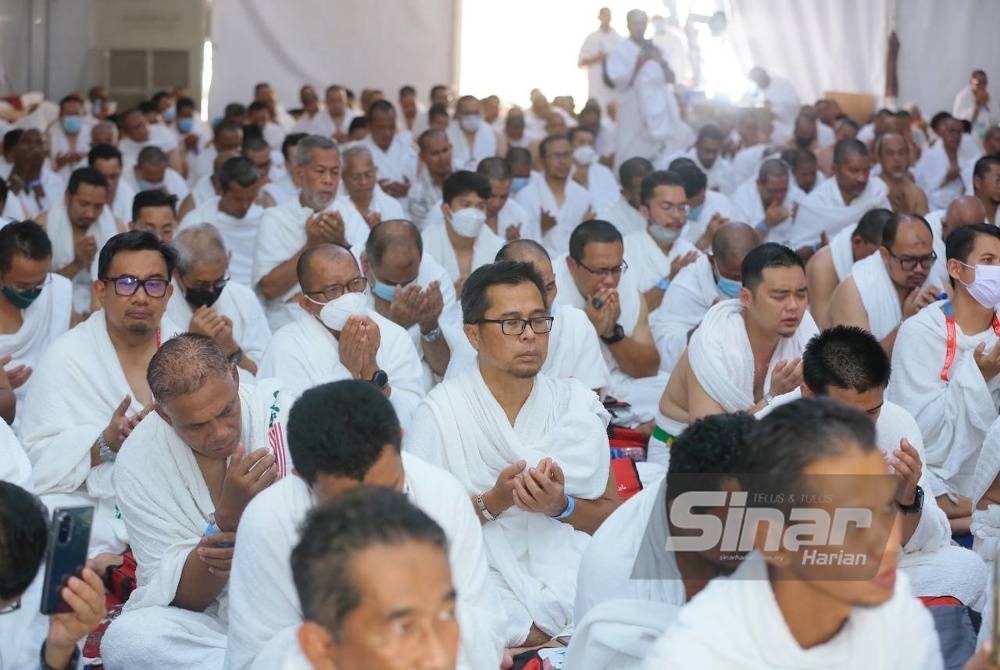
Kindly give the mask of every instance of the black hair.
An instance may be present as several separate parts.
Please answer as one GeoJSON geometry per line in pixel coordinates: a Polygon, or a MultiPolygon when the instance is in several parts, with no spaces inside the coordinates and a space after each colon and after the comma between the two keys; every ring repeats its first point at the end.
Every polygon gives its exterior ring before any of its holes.
{"type": "Polygon", "coordinates": [[[233,117],[240,117],[245,115],[247,111],[246,106],[241,103],[234,103],[236,102],[225,105],[223,117],[229,119],[233,117]]]}
{"type": "Polygon", "coordinates": [[[586,126],[577,125],[571,128],[567,131],[566,137],[572,144],[580,133],[585,132],[595,137],[597,133],[594,129],[586,126]]]}
{"type": "Polygon", "coordinates": [[[869,152],[867,146],[862,142],[855,138],[845,138],[835,143],[833,154],[833,163],[836,165],[844,165],[852,155],[869,156],[869,152]]]}
{"type": "Polygon", "coordinates": [[[120,166],[123,164],[122,155],[119,149],[113,145],[105,144],[98,144],[90,148],[88,155],[88,166],[93,167],[98,160],[103,160],[112,159],[117,160],[120,166]]]}
{"type": "Polygon", "coordinates": [[[99,255],[98,266],[98,279],[108,279],[108,272],[112,263],[114,256],[121,252],[150,251],[158,252],[162,257],[166,266],[166,278],[171,277],[176,264],[176,253],[171,246],[160,241],[153,233],[147,231],[134,230],[112,236],[102,248],[99,255]]]}
{"type": "Polygon", "coordinates": [[[891,249],[894,244],[898,231],[899,226],[906,220],[918,220],[925,226],[929,234],[933,237],[932,230],[928,222],[921,215],[906,213],[894,213],[885,223],[883,227],[881,244],[887,249],[891,249]]]}
{"type": "Polygon", "coordinates": [[[156,146],[151,145],[145,147],[140,150],[136,159],[136,165],[151,165],[155,166],[166,165],[168,160],[167,154],[160,148],[156,146]]]}
{"type": "Polygon", "coordinates": [[[309,134],[300,132],[298,133],[291,133],[287,134],[282,142],[281,150],[286,162],[289,160],[289,150],[300,142],[304,138],[309,134]]]}
{"type": "Polygon", "coordinates": [[[369,125],[367,117],[361,116],[357,116],[351,120],[348,128],[348,132],[352,133],[358,130],[367,129],[369,125]]]}
{"type": "Polygon", "coordinates": [[[14,129],[5,133],[3,137],[3,152],[6,154],[10,152],[18,143],[24,132],[24,129],[14,129]]]}
{"type": "Polygon", "coordinates": [[[466,170],[458,170],[448,176],[444,183],[442,191],[442,202],[450,206],[455,198],[470,192],[476,193],[482,199],[489,199],[491,190],[488,179],[480,174],[466,170]]]}
{"type": "Polygon", "coordinates": [[[269,108],[266,102],[260,100],[256,100],[247,105],[247,112],[251,113],[262,110],[269,112],[269,108]]]}
{"type": "Polygon", "coordinates": [[[718,489],[723,479],[735,476],[750,444],[746,439],[756,420],[751,415],[741,412],[708,416],[691,423],[673,442],[670,449],[670,462],[667,474],[667,497],[670,501],[685,492],[708,485],[718,489]],[[710,482],[704,475],[714,475],[714,482],[710,482]]]}
{"type": "Polygon", "coordinates": [[[974,165],[973,174],[974,178],[982,178],[986,176],[994,165],[1000,165],[1000,154],[996,154],[994,155],[989,155],[979,158],[974,165]]]}
{"type": "Polygon", "coordinates": [[[259,180],[260,174],[255,164],[249,159],[244,156],[235,156],[226,160],[221,166],[218,177],[220,185],[225,192],[234,183],[244,188],[252,186],[259,180]]]}
{"type": "Polygon", "coordinates": [[[652,198],[656,188],[660,186],[676,186],[685,190],[685,196],[688,197],[684,179],[679,173],[668,170],[656,170],[645,176],[642,181],[640,191],[640,204],[648,204],[649,200],[652,198]]]}
{"type": "Polygon", "coordinates": [[[586,245],[592,243],[624,243],[621,233],[614,225],[607,221],[598,219],[581,222],[571,234],[569,242],[569,256],[578,262],[583,259],[586,245]]]}
{"type": "Polygon", "coordinates": [[[82,167],[76,169],[71,173],[66,190],[70,195],[74,195],[78,192],[81,185],[86,184],[92,186],[106,189],[110,188],[108,181],[105,176],[93,167],[82,167]]]}
{"type": "Polygon", "coordinates": [[[196,104],[192,98],[188,97],[179,97],[176,103],[176,108],[178,112],[182,109],[196,109],[196,104]]]}
{"type": "Polygon", "coordinates": [[[253,130],[249,132],[244,131],[244,136],[241,145],[241,153],[245,154],[252,151],[261,151],[266,150],[270,155],[270,146],[264,138],[262,132],[259,127],[251,124],[244,128],[252,128],[253,130]]]}
{"type": "Polygon", "coordinates": [[[880,342],[868,331],[859,327],[839,325],[823,331],[810,339],[802,355],[804,384],[816,395],[827,395],[829,387],[854,390],[859,394],[876,388],[883,389],[887,387],[891,372],[891,362],[880,342]]]}
{"type": "Polygon", "coordinates": [[[449,116],[447,108],[444,104],[436,103],[430,106],[428,110],[428,119],[432,122],[435,118],[442,117],[447,117],[449,116]]]}
{"type": "Polygon", "coordinates": [[[52,246],[44,228],[32,220],[25,220],[10,223],[0,229],[0,272],[10,272],[15,255],[22,255],[31,260],[42,260],[52,258],[52,246]]]}
{"type": "MultiPolygon", "coordinates": [[[[976,238],[981,235],[989,235],[1000,240],[1000,228],[992,224],[978,223],[956,228],[950,232],[945,241],[946,260],[957,259],[963,263],[967,261],[975,245],[976,238]]],[[[954,287],[954,279],[951,282],[954,287]]]]}
{"type": "Polygon", "coordinates": [[[177,198],[173,195],[158,189],[141,191],[134,196],[132,206],[132,220],[135,221],[139,220],[142,209],[147,208],[166,207],[170,208],[172,214],[176,214],[175,210],[177,198]]]}
{"type": "Polygon", "coordinates": [[[139,102],[138,109],[139,112],[144,115],[150,113],[158,113],[158,105],[151,100],[139,102]]]}
{"type": "Polygon", "coordinates": [[[654,170],[654,167],[648,159],[640,157],[632,157],[622,162],[618,170],[620,183],[623,188],[629,188],[633,180],[637,178],[644,178],[654,170]]]}
{"type": "Polygon", "coordinates": [[[546,159],[548,152],[548,147],[551,142],[560,141],[570,141],[566,134],[557,134],[555,135],[550,135],[541,140],[538,146],[538,154],[540,159],[546,159]]]}
{"type": "Polygon", "coordinates": [[[686,197],[691,198],[703,192],[707,187],[707,176],[692,159],[682,157],[673,160],[668,167],[668,171],[673,172],[681,177],[685,190],[686,197]]]}
{"type": "Polygon", "coordinates": [[[406,219],[383,220],[371,228],[365,244],[365,252],[369,264],[375,267],[381,267],[382,261],[387,251],[392,247],[402,245],[402,239],[390,235],[396,229],[404,229],[409,232],[412,244],[418,250],[418,255],[422,258],[423,250],[422,235],[416,225],[406,219]]]}
{"type": "Polygon", "coordinates": [[[0,481],[0,564],[3,568],[0,572],[0,600],[12,600],[21,596],[28,588],[36,576],[46,550],[48,531],[48,512],[40,500],[27,491],[10,482],[0,481]]]}
{"type": "Polygon", "coordinates": [[[481,322],[489,308],[488,293],[489,288],[500,285],[514,286],[524,283],[533,283],[537,289],[544,305],[548,307],[544,283],[534,266],[529,263],[510,261],[502,261],[491,264],[483,265],[471,273],[464,284],[461,294],[461,303],[463,314],[463,323],[474,324],[481,322]]]}
{"type": "Polygon", "coordinates": [[[851,235],[852,238],[857,237],[871,244],[882,245],[883,232],[885,225],[895,214],[890,210],[882,208],[875,208],[868,211],[862,216],[851,235]]]}
{"type": "Polygon", "coordinates": [[[385,99],[380,99],[371,103],[367,111],[366,116],[370,124],[376,112],[380,112],[384,113],[395,112],[395,108],[392,103],[385,99]]]}
{"type": "Polygon", "coordinates": [[[700,144],[703,140],[708,139],[724,141],[725,135],[722,130],[718,125],[709,123],[702,127],[697,134],[696,144],[700,144]]]}
{"type": "Polygon", "coordinates": [[[760,245],[751,250],[744,259],[741,266],[741,278],[743,286],[752,292],[762,283],[764,270],[777,267],[798,267],[805,271],[804,262],[794,251],[783,245],[769,242],[760,245]]]}
{"type": "Polygon", "coordinates": [[[528,252],[552,261],[547,250],[542,245],[535,241],[527,238],[523,238],[508,242],[496,253],[495,262],[516,260],[512,257],[519,249],[526,249],[528,252]]]}
{"type": "Polygon", "coordinates": [[[399,90],[398,97],[402,97],[406,95],[416,95],[416,89],[411,85],[403,85],[399,90]]]}
{"type": "Polygon", "coordinates": [[[506,161],[512,166],[516,163],[526,164],[530,165],[532,161],[530,152],[527,148],[521,147],[512,147],[507,151],[506,161]]]}

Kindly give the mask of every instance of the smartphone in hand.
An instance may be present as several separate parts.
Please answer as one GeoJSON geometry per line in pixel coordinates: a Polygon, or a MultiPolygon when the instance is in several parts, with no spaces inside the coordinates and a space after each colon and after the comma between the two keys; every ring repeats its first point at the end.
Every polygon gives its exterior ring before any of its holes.
{"type": "Polygon", "coordinates": [[[83,507],[61,508],[55,509],[49,531],[42,596],[40,611],[44,616],[72,611],[70,607],[64,600],[61,593],[71,576],[79,577],[86,563],[89,546],[94,509],[92,505],[83,507]]]}

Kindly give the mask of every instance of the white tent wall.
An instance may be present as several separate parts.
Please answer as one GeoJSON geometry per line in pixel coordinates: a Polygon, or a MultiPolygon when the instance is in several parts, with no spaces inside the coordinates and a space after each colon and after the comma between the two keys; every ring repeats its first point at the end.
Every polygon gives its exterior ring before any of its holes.
{"type": "Polygon", "coordinates": [[[412,83],[425,103],[432,85],[455,80],[455,0],[297,0],[277,3],[272,0],[214,0],[212,14],[213,78],[209,101],[210,114],[219,114],[227,101],[249,102],[255,82],[269,81],[286,107],[299,106],[298,89],[304,82],[315,85],[322,100],[323,88],[336,82],[360,92],[363,87],[380,87],[388,99],[395,101],[399,86],[412,83]]]}

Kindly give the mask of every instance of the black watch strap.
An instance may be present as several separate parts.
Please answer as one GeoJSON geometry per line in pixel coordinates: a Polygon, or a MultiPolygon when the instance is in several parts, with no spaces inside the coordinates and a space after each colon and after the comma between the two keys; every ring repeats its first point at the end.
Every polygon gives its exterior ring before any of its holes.
{"type": "Polygon", "coordinates": [[[387,372],[379,368],[368,381],[380,389],[384,389],[388,384],[389,380],[387,372]]]}
{"type": "Polygon", "coordinates": [[[918,485],[916,489],[913,503],[909,505],[904,505],[897,503],[899,510],[904,514],[914,514],[922,511],[924,492],[922,488],[918,485]]]}
{"type": "Polygon", "coordinates": [[[612,345],[625,339],[625,334],[624,329],[620,324],[616,324],[612,335],[608,337],[601,337],[601,340],[608,345],[612,345]]]}

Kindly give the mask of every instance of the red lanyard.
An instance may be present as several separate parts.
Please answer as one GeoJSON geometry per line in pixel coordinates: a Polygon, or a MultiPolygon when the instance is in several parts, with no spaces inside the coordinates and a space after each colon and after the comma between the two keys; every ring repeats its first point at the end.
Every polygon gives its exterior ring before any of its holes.
{"type": "MultiPolygon", "coordinates": [[[[949,301],[942,305],[942,310],[945,315],[945,322],[947,335],[946,350],[944,365],[940,374],[940,379],[945,382],[949,382],[949,373],[955,358],[957,342],[956,325],[953,313],[952,303],[949,301]]],[[[994,313],[992,324],[993,329],[996,335],[1000,337],[1000,319],[994,313]]]]}

